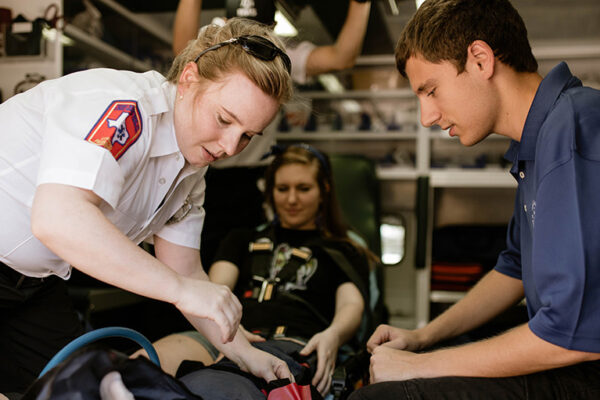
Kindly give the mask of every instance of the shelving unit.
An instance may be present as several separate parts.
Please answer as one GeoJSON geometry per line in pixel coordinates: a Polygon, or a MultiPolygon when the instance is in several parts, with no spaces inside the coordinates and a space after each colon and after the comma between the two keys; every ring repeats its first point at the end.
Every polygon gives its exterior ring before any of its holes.
{"type": "Polygon", "coordinates": [[[115,68],[128,69],[136,71],[145,71],[149,70],[153,67],[148,63],[135,58],[124,52],[112,46],[72,25],[67,25],[64,30],[66,36],[74,40],[76,46],[78,46],[89,54],[93,54],[97,57],[103,60],[115,68]]]}
{"type": "MultiPolygon", "coordinates": [[[[58,77],[62,75],[62,56],[63,58],[62,46],[60,42],[61,36],[60,32],[55,31],[54,38],[48,37],[44,38],[41,45],[44,50],[41,55],[13,56],[0,57],[0,88],[2,92],[3,101],[14,95],[14,88],[19,82],[24,80],[27,74],[38,74],[42,76],[46,79],[50,79],[58,77]]],[[[4,0],[2,6],[12,10],[13,18],[20,14],[24,15],[29,20],[33,20],[43,15],[46,8],[51,4],[56,4],[59,8],[59,13],[62,12],[62,0],[58,1],[54,0],[41,0],[36,2],[32,2],[17,0],[4,0]]]]}
{"type": "MultiPolygon", "coordinates": [[[[120,37],[119,41],[112,44],[107,42],[102,38],[89,34],[84,27],[67,24],[64,29],[64,34],[71,42],[76,51],[70,50],[65,54],[72,59],[78,60],[82,55],[84,60],[94,59],[92,65],[97,67],[97,63],[110,68],[125,69],[141,72],[156,69],[162,72],[162,64],[165,64],[165,60],[157,65],[157,60],[164,58],[164,54],[168,54],[169,62],[171,56],[170,51],[172,40],[172,34],[164,25],[159,23],[148,16],[134,13],[114,0],[92,0],[94,6],[99,9],[102,15],[102,22],[105,33],[113,37],[120,37]],[[147,54],[150,48],[152,54],[147,54]]],[[[69,72],[67,63],[64,68],[69,72]]],[[[83,69],[88,66],[82,65],[83,69]]]]}

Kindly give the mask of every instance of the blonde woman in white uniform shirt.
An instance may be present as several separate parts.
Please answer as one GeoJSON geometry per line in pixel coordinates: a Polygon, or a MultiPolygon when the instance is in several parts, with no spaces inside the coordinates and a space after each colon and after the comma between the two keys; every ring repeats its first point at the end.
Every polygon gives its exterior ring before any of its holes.
{"type": "Polygon", "coordinates": [[[223,27],[209,26],[178,56],[166,78],[156,72],[137,73],[105,69],[89,70],[46,82],[0,105],[1,130],[0,165],[0,337],[0,392],[22,392],[58,350],[81,332],[63,287],[72,266],[100,280],[137,294],[174,304],[191,323],[243,369],[269,380],[290,375],[283,362],[250,346],[238,330],[242,307],[227,287],[210,283],[201,265],[198,249],[203,221],[204,174],[209,163],[238,153],[273,120],[281,104],[291,96],[290,64],[277,38],[266,28],[251,22],[232,19],[223,27]],[[154,242],[156,259],[136,246],[143,241],[154,242]]]}

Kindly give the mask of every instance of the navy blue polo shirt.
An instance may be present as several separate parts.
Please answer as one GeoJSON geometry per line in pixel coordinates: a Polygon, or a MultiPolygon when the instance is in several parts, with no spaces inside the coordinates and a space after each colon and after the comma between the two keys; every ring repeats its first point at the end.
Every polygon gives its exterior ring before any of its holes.
{"type": "Polygon", "coordinates": [[[513,140],[505,157],[514,164],[510,172],[518,182],[514,213],[507,233],[507,249],[500,254],[495,270],[523,281],[529,316],[529,327],[540,338],[565,348],[590,352],[600,352],[600,91],[582,86],[581,81],[573,76],[564,62],[554,68],[540,84],[526,120],[520,143],[513,140]]]}

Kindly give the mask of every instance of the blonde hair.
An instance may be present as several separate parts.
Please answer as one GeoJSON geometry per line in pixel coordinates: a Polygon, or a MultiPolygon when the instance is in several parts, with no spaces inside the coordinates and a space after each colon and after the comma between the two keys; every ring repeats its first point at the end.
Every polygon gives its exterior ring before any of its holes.
{"type": "MultiPolygon", "coordinates": [[[[229,45],[206,53],[199,58],[197,64],[200,77],[207,80],[216,81],[225,75],[234,71],[241,71],[266,94],[283,103],[289,100],[293,93],[293,86],[291,78],[280,56],[271,61],[262,60],[248,53],[238,45],[229,45]]],[[[176,84],[184,68],[189,62],[193,62],[200,52],[209,47],[232,38],[248,35],[256,35],[266,38],[282,50],[284,48],[283,43],[274,34],[268,26],[251,20],[240,18],[230,18],[223,27],[212,24],[204,27],[200,30],[197,38],[189,42],[187,46],[176,57],[167,76],[167,80],[176,84]]]]}

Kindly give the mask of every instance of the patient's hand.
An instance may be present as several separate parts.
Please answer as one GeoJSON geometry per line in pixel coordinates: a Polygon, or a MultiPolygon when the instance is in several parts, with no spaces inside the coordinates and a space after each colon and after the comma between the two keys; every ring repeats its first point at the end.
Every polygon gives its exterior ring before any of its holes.
{"type": "Polygon", "coordinates": [[[338,349],[340,345],[339,335],[329,328],[312,337],[299,354],[305,356],[316,350],[317,354],[317,368],[312,383],[323,396],[328,393],[331,383],[336,361],[338,349]]]}

